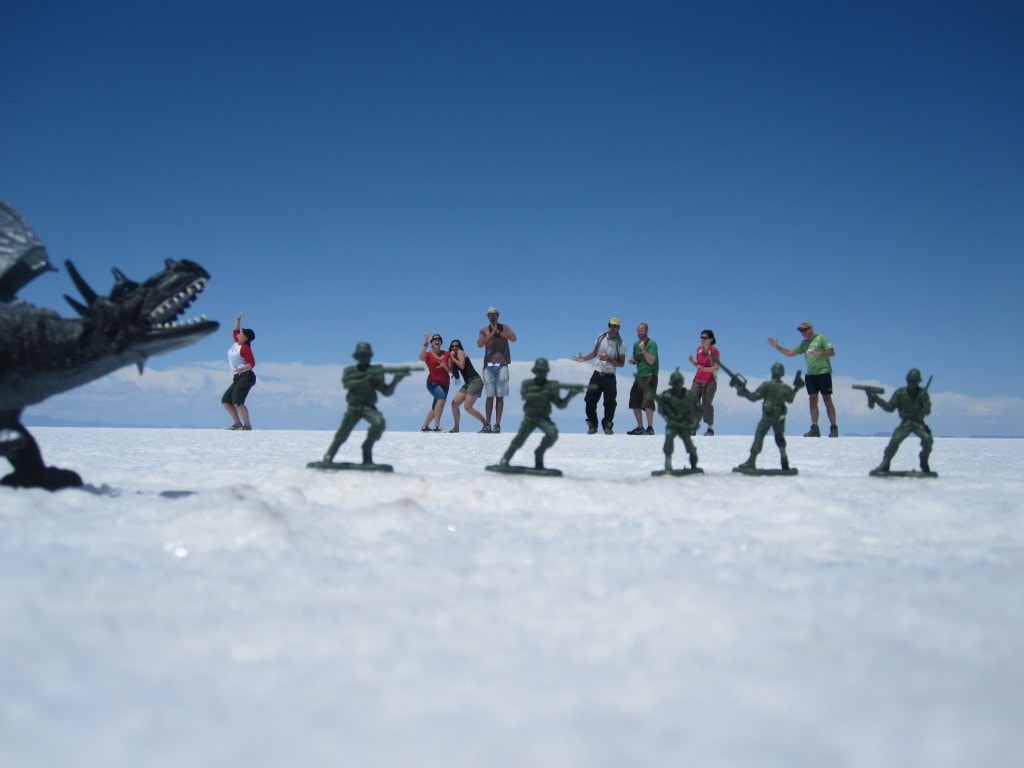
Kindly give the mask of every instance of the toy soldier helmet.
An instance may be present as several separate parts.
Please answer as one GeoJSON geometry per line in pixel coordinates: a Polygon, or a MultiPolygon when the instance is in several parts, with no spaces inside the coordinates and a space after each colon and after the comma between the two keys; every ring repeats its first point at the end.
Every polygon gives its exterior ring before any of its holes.
{"type": "Polygon", "coordinates": [[[915,368],[911,368],[907,375],[906,379],[908,383],[914,383],[918,384],[922,381],[922,376],[919,370],[915,368]]]}
{"type": "Polygon", "coordinates": [[[674,386],[677,384],[681,385],[685,383],[685,377],[677,367],[670,376],[669,380],[670,386],[674,386]]]}
{"type": "Polygon", "coordinates": [[[548,362],[545,358],[541,357],[542,358],[537,358],[532,369],[532,373],[547,373],[551,370],[548,362]]]}
{"type": "Polygon", "coordinates": [[[373,356],[372,349],[369,343],[364,341],[357,343],[354,353],[352,357],[358,360],[365,358],[368,359],[373,356]]]}
{"type": "Polygon", "coordinates": [[[776,379],[780,378],[784,375],[785,371],[783,364],[779,362],[773,364],[771,369],[772,377],[776,379]]]}

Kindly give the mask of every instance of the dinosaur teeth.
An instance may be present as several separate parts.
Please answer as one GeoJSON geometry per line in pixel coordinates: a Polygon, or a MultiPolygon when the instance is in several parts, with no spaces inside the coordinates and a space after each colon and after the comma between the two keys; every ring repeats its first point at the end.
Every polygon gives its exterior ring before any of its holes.
{"type": "Polygon", "coordinates": [[[172,297],[164,301],[148,314],[153,324],[168,323],[178,316],[194,302],[198,294],[204,290],[207,283],[205,279],[201,278],[180,291],[172,297]]]}
{"type": "Polygon", "coordinates": [[[169,321],[157,324],[152,327],[161,330],[170,330],[207,323],[208,322],[208,318],[205,314],[197,318],[192,318],[186,321],[180,322],[169,321]]]}

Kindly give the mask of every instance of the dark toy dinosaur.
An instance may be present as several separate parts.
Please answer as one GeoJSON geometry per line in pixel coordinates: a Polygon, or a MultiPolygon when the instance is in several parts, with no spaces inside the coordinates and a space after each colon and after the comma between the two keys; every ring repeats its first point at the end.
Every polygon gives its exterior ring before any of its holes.
{"type": "Polygon", "coordinates": [[[81,386],[129,364],[137,365],[141,374],[147,357],[185,347],[215,331],[220,325],[204,317],[180,324],[176,321],[206,285],[210,275],[195,262],[166,260],[164,269],[141,284],[131,281],[114,268],[115,283],[108,297],[97,295],[67,260],[66,267],[84,302],[64,296],[82,319],[64,319],[56,313],[17,299],[17,292],[42,272],[55,271],[42,244],[19,213],[0,199],[0,455],[6,456],[15,470],[1,479],[2,485],[56,489],[83,484],[75,471],[45,466],[37,443],[21,423],[22,410],[53,395],[81,386]]]}

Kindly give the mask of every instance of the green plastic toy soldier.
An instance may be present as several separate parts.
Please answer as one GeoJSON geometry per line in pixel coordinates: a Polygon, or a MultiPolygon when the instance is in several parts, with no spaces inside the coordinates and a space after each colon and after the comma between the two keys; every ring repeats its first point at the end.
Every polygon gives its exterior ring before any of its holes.
{"type": "Polygon", "coordinates": [[[370,364],[373,352],[369,343],[359,341],[352,356],[358,364],[344,368],[341,381],[346,391],[347,409],[331,444],[321,462],[311,462],[307,466],[311,468],[328,469],[350,469],[392,471],[391,465],[372,463],[372,446],[384,434],[385,420],[375,406],[378,392],[386,396],[392,395],[398,383],[414,371],[422,371],[423,367],[388,367],[370,364]],[[360,419],[368,422],[367,436],[362,446],[362,463],[334,462],[334,456],[360,419]],[[384,378],[387,373],[395,374],[392,381],[386,384],[384,378]]]}
{"type": "Polygon", "coordinates": [[[931,404],[928,389],[932,379],[923,388],[921,384],[922,376],[918,369],[912,367],[906,376],[907,386],[898,388],[888,402],[884,401],[881,396],[885,391],[881,388],[854,384],[854,388],[865,390],[870,408],[877,405],[887,412],[898,411],[901,421],[894,431],[889,443],[885,449],[883,459],[880,465],[868,474],[875,476],[903,476],[938,477],[930,469],[928,460],[934,443],[932,432],[923,419],[931,413],[931,404]],[[921,439],[920,472],[891,472],[890,467],[901,443],[913,433],[921,439]]]}
{"type": "Polygon", "coordinates": [[[795,395],[804,385],[802,374],[798,371],[791,386],[781,380],[786,371],[781,363],[775,363],[771,369],[772,380],[764,382],[752,393],[746,388],[746,379],[742,376],[735,374],[719,361],[720,367],[730,375],[730,385],[737,389],[737,394],[751,401],[763,400],[762,417],[758,424],[748,460],[736,467],[732,471],[750,474],[774,474],[795,475],[798,471],[790,467],[786,447],[786,442],[784,434],[787,406],[794,401],[795,395]],[[773,430],[776,444],[779,448],[781,460],[781,470],[758,470],[755,465],[757,455],[761,452],[764,439],[769,429],[773,430]]]}
{"type": "Polygon", "coordinates": [[[670,388],[654,396],[659,412],[666,421],[665,440],[663,449],[665,457],[665,469],[651,472],[653,476],[669,474],[679,475],[703,473],[703,470],[697,467],[698,458],[696,449],[691,436],[700,424],[702,409],[700,400],[693,390],[686,390],[684,376],[677,367],[669,379],[670,388]],[[676,437],[681,439],[689,457],[690,469],[673,470],[671,461],[676,437]]]}
{"type": "Polygon", "coordinates": [[[534,377],[523,382],[521,392],[524,403],[522,425],[498,464],[486,466],[487,470],[497,472],[539,474],[557,476],[562,474],[558,469],[545,469],[543,458],[545,453],[558,439],[557,427],[550,418],[552,405],[565,409],[573,396],[587,389],[586,385],[561,384],[547,378],[550,368],[548,361],[544,358],[537,358],[532,369],[534,377]],[[535,467],[511,466],[510,461],[515,452],[523,446],[529,436],[536,428],[544,433],[541,442],[535,453],[535,467]],[[559,394],[561,389],[569,390],[564,397],[559,394]]]}

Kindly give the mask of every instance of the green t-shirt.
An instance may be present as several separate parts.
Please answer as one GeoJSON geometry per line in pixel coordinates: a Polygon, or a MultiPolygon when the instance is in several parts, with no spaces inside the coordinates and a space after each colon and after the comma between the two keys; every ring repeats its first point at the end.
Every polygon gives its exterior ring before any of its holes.
{"type": "Polygon", "coordinates": [[[834,348],[825,334],[816,334],[810,339],[805,339],[792,350],[798,354],[805,354],[806,365],[806,374],[813,375],[828,373],[832,372],[830,357],[822,356],[806,356],[808,351],[826,351],[834,348]]]}
{"type": "Polygon", "coordinates": [[[633,353],[633,357],[637,362],[636,376],[641,377],[654,376],[658,376],[660,359],[658,355],[658,348],[656,342],[648,338],[647,343],[647,352],[655,357],[655,363],[649,364],[640,349],[640,341],[634,342],[633,353]]]}

